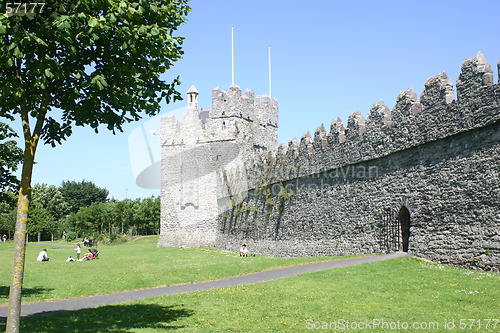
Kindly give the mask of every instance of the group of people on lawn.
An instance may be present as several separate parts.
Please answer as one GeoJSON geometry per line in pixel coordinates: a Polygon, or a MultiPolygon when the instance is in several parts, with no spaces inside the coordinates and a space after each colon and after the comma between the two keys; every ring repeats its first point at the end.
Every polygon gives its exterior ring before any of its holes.
{"type": "MultiPolygon", "coordinates": [[[[66,260],[66,262],[78,261],[89,260],[97,259],[96,258],[100,252],[96,249],[88,249],[88,252],[82,255],[81,257],[81,248],[80,243],[76,243],[78,244],[74,250],[76,253],[77,258],[75,259],[70,254],[66,260]]],[[[37,261],[49,261],[50,258],[48,256],[47,251],[48,250],[44,249],[38,254],[37,261]]]]}
{"type": "MultiPolygon", "coordinates": [[[[99,253],[98,250],[94,249],[89,249],[87,253],[85,253],[80,259],[81,253],[81,248],[80,243],[76,243],[78,244],[74,250],[76,253],[77,259],[73,258],[70,254],[66,260],[68,262],[75,261],[92,260],[96,258],[99,253]]],[[[49,261],[49,259],[46,248],[38,254],[37,261],[49,261]]],[[[241,257],[245,257],[249,256],[249,251],[246,245],[247,244],[243,244],[239,252],[241,257]]],[[[190,248],[188,247],[186,246],[186,248],[190,248]]],[[[180,247],[183,248],[183,246],[180,247]]]]}
{"type": "Polygon", "coordinates": [[[66,261],[76,261],[91,260],[96,259],[96,258],[99,253],[100,252],[96,249],[88,249],[88,252],[86,253],[80,258],[81,254],[81,248],[79,243],[77,243],[77,245],[75,249],[73,250],[76,252],[77,258],[76,260],[70,255],[66,261]]]}

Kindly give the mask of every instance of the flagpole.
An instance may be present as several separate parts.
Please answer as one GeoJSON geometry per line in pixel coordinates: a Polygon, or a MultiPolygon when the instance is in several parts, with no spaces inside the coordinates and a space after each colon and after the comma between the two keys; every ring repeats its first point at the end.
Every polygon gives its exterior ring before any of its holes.
{"type": "Polygon", "coordinates": [[[231,44],[231,49],[232,67],[232,85],[234,85],[234,26],[232,26],[231,44]]]}
{"type": "Polygon", "coordinates": [[[268,63],[269,81],[269,96],[271,99],[272,93],[272,85],[271,68],[271,48],[269,45],[268,52],[268,63]]]}

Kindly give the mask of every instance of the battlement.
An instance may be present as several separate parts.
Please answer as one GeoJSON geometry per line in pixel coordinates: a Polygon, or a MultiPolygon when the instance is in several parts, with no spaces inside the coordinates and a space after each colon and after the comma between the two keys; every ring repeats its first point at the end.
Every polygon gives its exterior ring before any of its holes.
{"type": "Polygon", "coordinates": [[[339,118],[332,121],[328,133],[323,124],[318,127],[313,136],[308,132],[303,134],[299,142],[294,138],[286,144],[280,144],[271,152],[267,152],[246,161],[245,168],[249,181],[249,188],[259,187],[262,182],[273,183],[311,175],[381,157],[429,142],[439,140],[462,132],[492,124],[500,120],[500,85],[493,82],[493,72],[491,67],[480,52],[476,57],[465,60],[456,85],[457,99],[455,96],[452,82],[444,72],[428,79],[420,98],[411,88],[399,93],[394,107],[391,111],[382,101],[373,104],[366,119],[359,110],[350,114],[345,127],[339,118]]]}
{"type": "MultiPolygon", "coordinates": [[[[248,151],[254,150],[259,151],[271,149],[277,145],[278,113],[278,102],[265,95],[256,97],[253,91],[248,88],[243,96],[240,87],[233,84],[227,92],[216,87],[212,91],[212,109],[207,117],[201,119],[198,109],[190,106],[182,121],[178,121],[172,116],[167,116],[162,119],[162,146],[187,146],[206,143],[224,141],[235,141],[248,151]]],[[[195,105],[190,100],[189,105],[195,105]]]]}
{"type": "Polygon", "coordinates": [[[266,95],[260,95],[256,97],[253,91],[248,88],[243,96],[239,86],[235,85],[231,85],[229,91],[224,91],[217,87],[212,90],[212,110],[210,116],[212,119],[235,117],[248,120],[265,126],[270,125],[274,127],[278,127],[278,103],[275,99],[271,101],[270,97],[266,95]]]}

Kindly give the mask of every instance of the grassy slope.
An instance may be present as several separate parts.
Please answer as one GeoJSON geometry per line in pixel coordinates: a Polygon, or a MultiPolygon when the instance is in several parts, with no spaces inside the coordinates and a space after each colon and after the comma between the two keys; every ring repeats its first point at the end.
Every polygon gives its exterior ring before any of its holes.
{"type": "MultiPolygon", "coordinates": [[[[146,237],[133,242],[110,246],[99,246],[100,260],[77,262],[64,262],[68,255],[76,256],[73,248],[50,247],[50,244],[39,245],[33,243],[28,246],[24,280],[23,303],[45,300],[63,299],[122,291],[185,283],[189,283],[212,280],[254,272],[276,267],[330,259],[335,257],[289,258],[278,258],[261,256],[242,258],[235,252],[212,249],[202,249],[156,248],[157,237],[146,237]],[[47,262],[36,262],[37,253],[46,247],[51,260],[47,262]]],[[[0,305],[8,303],[8,292],[10,281],[12,262],[12,243],[0,243],[0,305]]],[[[58,243],[58,245],[68,245],[68,243],[58,243]]],[[[87,250],[82,247],[82,254],[87,250]]]]}
{"type": "Polygon", "coordinates": [[[430,322],[438,323],[433,329],[405,330],[392,329],[384,330],[380,326],[369,330],[338,330],[342,332],[366,331],[379,332],[499,332],[500,322],[494,330],[492,321],[488,330],[484,330],[485,319],[499,318],[499,275],[458,269],[426,262],[412,258],[403,258],[394,260],[324,271],[258,284],[155,298],[109,306],[38,317],[27,318],[22,321],[22,332],[164,332],[174,329],[180,332],[293,332],[308,331],[307,326],[328,324],[345,320],[352,322],[373,322],[375,318],[389,323],[406,322],[412,325],[415,321],[421,325],[430,322]],[[460,319],[482,319],[482,329],[471,328],[459,329],[460,319]],[[445,328],[443,323],[454,321],[455,330],[445,328]]]}

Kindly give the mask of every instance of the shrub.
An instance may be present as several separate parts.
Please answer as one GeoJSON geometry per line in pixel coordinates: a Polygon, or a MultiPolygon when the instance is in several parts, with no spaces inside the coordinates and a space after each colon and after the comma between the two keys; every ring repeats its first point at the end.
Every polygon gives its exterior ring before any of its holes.
{"type": "Polygon", "coordinates": [[[126,237],[124,237],[116,233],[111,233],[109,237],[109,243],[112,244],[122,243],[127,241],[126,237]]]}
{"type": "Polygon", "coordinates": [[[75,240],[77,237],[78,236],[76,232],[69,232],[67,233],[66,234],[66,240],[67,242],[71,242],[75,240]]]}

